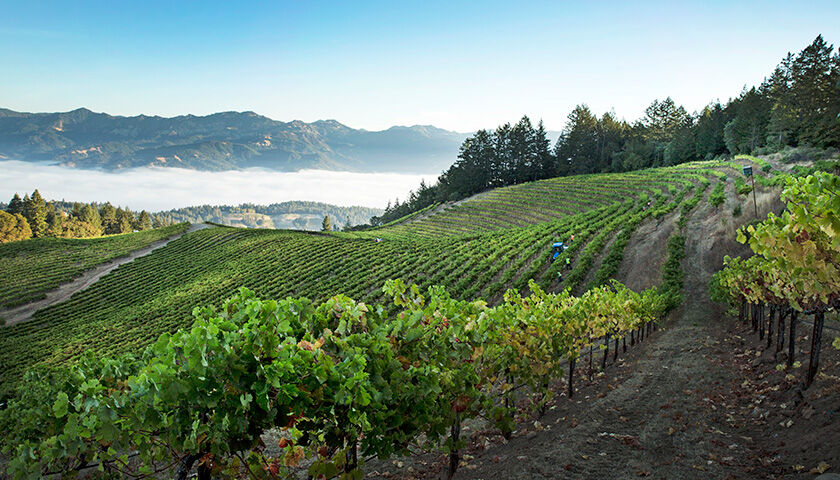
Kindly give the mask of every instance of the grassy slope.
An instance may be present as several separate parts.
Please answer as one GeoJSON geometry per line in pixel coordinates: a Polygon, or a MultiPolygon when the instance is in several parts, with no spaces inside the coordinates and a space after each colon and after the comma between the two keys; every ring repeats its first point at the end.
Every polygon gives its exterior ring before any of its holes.
{"type": "Polygon", "coordinates": [[[42,298],[46,292],[74,278],[94,266],[128,254],[132,251],[146,247],[155,242],[185,231],[189,224],[179,224],[168,227],[140,232],[85,239],[40,238],[4,244],[0,244],[0,269],[3,273],[0,277],[0,309],[15,306],[42,298]]]}
{"type": "Polygon", "coordinates": [[[191,311],[196,305],[218,305],[243,285],[263,297],[306,296],[318,301],[339,292],[370,303],[381,299],[380,288],[386,279],[400,277],[423,286],[442,284],[456,297],[498,299],[507,287],[524,288],[531,277],[550,285],[553,279],[550,244],[575,232],[583,243],[583,231],[592,236],[602,235],[607,225],[612,229],[623,228],[634,215],[645,215],[637,198],[661,195],[661,205],[698,178],[691,165],[678,168],[658,169],[630,173],[561,178],[508,187],[483,194],[440,213],[371,232],[324,234],[281,231],[216,228],[191,233],[144,257],[124,265],[68,301],[37,312],[32,320],[0,331],[0,393],[19,379],[26,368],[34,364],[56,365],[75,359],[88,349],[110,353],[136,352],[162,334],[192,324],[191,311]],[[385,239],[381,243],[372,241],[373,236],[385,239]]]}

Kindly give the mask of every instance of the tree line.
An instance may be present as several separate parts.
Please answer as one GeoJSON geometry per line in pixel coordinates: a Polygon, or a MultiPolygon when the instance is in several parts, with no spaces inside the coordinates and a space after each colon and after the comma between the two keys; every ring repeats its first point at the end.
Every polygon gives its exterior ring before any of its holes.
{"type": "Polygon", "coordinates": [[[111,203],[99,204],[72,203],[60,201],[46,201],[37,189],[31,195],[27,194],[22,198],[16,193],[4,210],[0,210],[0,243],[27,239],[35,237],[80,238],[125,233],[162,227],[170,224],[167,220],[158,216],[152,216],[144,210],[136,214],[126,207],[114,207],[111,203]]]}
{"type": "Polygon", "coordinates": [[[156,212],[161,218],[173,223],[189,222],[194,223],[212,222],[223,224],[231,224],[234,217],[237,224],[243,224],[250,228],[292,228],[300,230],[317,230],[321,224],[321,219],[326,215],[331,218],[331,223],[335,229],[342,225],[347,226],[366,222],[371,216],[381,213],[381,209],[359,206],[339,206],[313,201],[290,201],[265,205],[246,203],[236,205],[201,205],[156,212]],[[296,218],[288,219],[283,217],[296,215],[296,218]]]}
{"type": "Polygon", "coordinates": [[[493,188],[551,177],[606,172],[619,172],[670,165],[737,154],[765,154],[791,147],[807,146],[824,149],[840,147],[840,54],[820,36],[795,56],[789,53],[758,87],[744,88],[740,95],[724,104],[716,100],[692,115],[669,97],[651,102],[642,118],[630,123],[609,112],[598,117],[583,103],[573,109],[559,138],[552,149],[541,121],[535,129],[527,115],[514,125],[507,123],[493,130],[480,130],[463,142],[456,162],[430,186],[424,182],[402,202],[389,203],[383,215],[371,217],[371,226],[381,225],[440,202],[453,201],[493,188]]]}

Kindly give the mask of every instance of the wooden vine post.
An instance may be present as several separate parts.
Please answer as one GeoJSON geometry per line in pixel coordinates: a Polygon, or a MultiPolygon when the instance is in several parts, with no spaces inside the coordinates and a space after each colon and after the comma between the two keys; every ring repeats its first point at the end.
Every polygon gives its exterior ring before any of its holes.
{"type": "Polygon", "coordinates": [[[812,383],[818,370],[819,364],[819,359],[821,344],[821,340],[824,321],[824,310],[820,309],[814,315],[814,321],[809,362],[809,366],[805,383],[807,389],[812,383]]]}

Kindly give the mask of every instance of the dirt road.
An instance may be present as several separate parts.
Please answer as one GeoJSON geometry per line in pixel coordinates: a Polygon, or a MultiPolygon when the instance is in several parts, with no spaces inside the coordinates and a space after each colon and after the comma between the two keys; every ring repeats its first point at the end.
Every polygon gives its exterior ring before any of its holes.
{"type": "Polygon", "coordinates": [[[46,307],[65,301],[77,293],[84,290],[121,265],[132,261],[168,244],[186,234],[213,226],[208,224],[193,224],[185,232],[154,243],[143,249],[136,250],[125,256],[100,265],[85,272],[79,277],[68,283],[62,285],[47,293],[46,298],[6,310],[0,310],[0,318],[4,318],[7,326],[28,320],[35,312],[46,307]]]}
{"type": "Polygon", "coordinates": [[[685,478],[724,478],[737,469],[710,459],[743,456],[741,444],[733,439],[734,433],[719,430],[707,397],[708,386],[726,383],[728,372],[716,367],[709,359],[717,342],[707,328],[707,321],[721,312],[707,297],[705,282],[711,272],[704,271],[710,232],[702,221],[694,221],[686,233],[686,291],[692,293],[664,329],[656,333],[638,349],[609,368],[601,387],[580,394],[585,398],[561,399],[555,412],[540,422],[551,430],[530,429],[522,432],[508,444],[490,448],[459,472],[458,478],[485,479],[493,477],[522,479],[543,478],[627,478],[644,477],[668,479],[685,478]],[[718,440],[727,446],[716,445],[712,440],[718,440]]]}

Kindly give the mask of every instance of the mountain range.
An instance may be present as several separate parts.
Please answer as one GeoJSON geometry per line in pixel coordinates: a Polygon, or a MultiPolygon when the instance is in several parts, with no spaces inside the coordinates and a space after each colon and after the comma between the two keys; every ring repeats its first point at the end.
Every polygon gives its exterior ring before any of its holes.
{"type": "Polygon", "coordinates": [[[84,108],[62,113],[26,113],[0,108],[0,160],[46,161],[70,167],[115,170],[145,166],[175,167],[216,171],[258,167],[281,171],[312,169],[370,172],[426,173],[442,171],[455,161],[460,144],[470,134],[453,132],[430,126],[396,126],[378,132],[350,128],[334,120],[321,120],[310,123],[300,121],[282,122],[251,112],[224,112],[203,116],[186,115],[169,118],[143,115],[128,117],[93,112],[84,108]]]}

